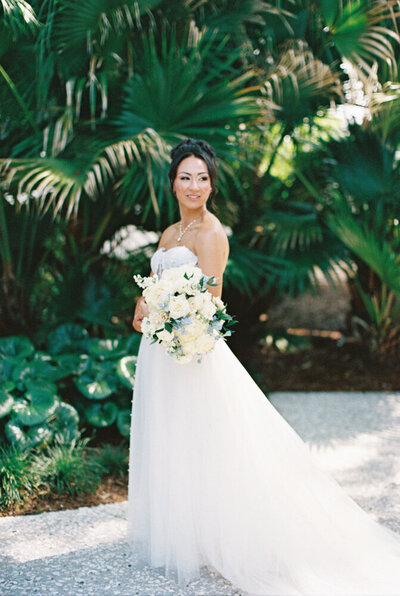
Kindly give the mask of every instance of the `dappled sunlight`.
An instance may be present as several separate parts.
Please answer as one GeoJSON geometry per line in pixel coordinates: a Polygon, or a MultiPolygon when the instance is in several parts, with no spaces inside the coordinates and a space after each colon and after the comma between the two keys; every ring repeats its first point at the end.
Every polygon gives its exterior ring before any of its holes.
{"type": "Polygon", "coordinates": [[[97,515],[96,508],[75,510],[45,514],[47,523],[43,524],[42,516],[21,516],[17,518],[5,518],[0,521],[2,540],[1,551],[15,562],[22,563],[66,554],[125,540],[126,520],[121,515],[113,514],[115,507],[111,504],[104,512],[102,516],[97,515]]]}
{"type": "Polygon", "coordinates": [[[393,528],[399,528],[400,507],[398,500],[400,488],[400,462],[397,454],[400,452],[400,393],[325,393],[321,392],[307,393],[282,393],[271,394],[272,403],[305,441],[317,465],[336,479],[350,497],[377,519],[393,528]]]}

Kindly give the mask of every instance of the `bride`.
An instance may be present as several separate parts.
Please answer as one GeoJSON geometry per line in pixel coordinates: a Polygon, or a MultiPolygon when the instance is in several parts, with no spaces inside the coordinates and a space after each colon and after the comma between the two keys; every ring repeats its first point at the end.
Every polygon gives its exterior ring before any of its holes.
{"type": "MultiPolygon", "coordinates": [[[[159,346],[142,337],[139,353],[133,401],[130,458],[129,498],[129,538],[139,566],[149,565],[161,568],[164,575],[182,586],[199,577],[203,566],[222,575],[245,594],[269,596],[400,596],[400,536],[376,522],[347,496],[336,481],[317,467],[306,445],[266,398],[223,340],[218,341],[214,350],[203,358],[202,363],[179,364],[159,346]]],[[[208,287],[212,295],[221,296],[223,274],[228,256],[229,244],[221,223],[206,207],[216,194],[216,163],[214,150],[205,142],[186,138],[173,149],[169,176],[172,191],[179,205],[181,220],[165,230],[151,262],[152,271],[160,276],[165,269],[188,263],[197,264],[205,274],[220,279],[220,285],[208,287]]],[[[136,305],[133,326],[138,332],[147,310],[142,297],[136,305]]]]}

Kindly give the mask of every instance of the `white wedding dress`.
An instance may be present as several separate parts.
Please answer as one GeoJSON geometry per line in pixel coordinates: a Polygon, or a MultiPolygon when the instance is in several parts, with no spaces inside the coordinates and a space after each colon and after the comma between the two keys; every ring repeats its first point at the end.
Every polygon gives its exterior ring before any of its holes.
{"type": "MultiPolygon", "coordinates": [[[[376,522],[347,496],[336,481],[317,467],[306,445],[266,398],[223,340],[217,342],[215,349],[199,363],[179,364],[160,347],[143,338],[138,357],[132,416],[129,493],[129,537],[138,567],[149,565],[160,568],[166,577],[174,579],[181,587],[199,576],[202,565],[218,572],[245,594],[269,596],[400,596],[400,536],[376,522]]],[[[159,249],[152,258],[152,270],[159,275],[164,269],[188,263],[197,264],[197,256],[186,247],[175,247],[169,250],[159,249]]]]}

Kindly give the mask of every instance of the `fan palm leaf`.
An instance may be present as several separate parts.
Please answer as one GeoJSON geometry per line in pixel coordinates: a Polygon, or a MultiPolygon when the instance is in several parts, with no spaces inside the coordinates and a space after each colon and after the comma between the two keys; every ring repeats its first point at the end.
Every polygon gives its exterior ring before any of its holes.
{"type": "Polygon", "coordinates": [[[275,67],[268,74],[265,83],[265,88],[268,99],[277,106],[276,117],[292,125],[301,121],[311,110],[310,102],[317,103],[324,103],[328,100],[337,99],[342,96],[341,85],[339,77],[328,65],[315,58],[305,42],[297,40],[288,44],[275,67]]]}
{"type": "Polygon", "coordinates": [[[347,58],[356,63],[362,63],[367,66],[376,61],[382,61],[388,63],[395,71],[396,67],[395,55],[391,41],[399,42],[399,38],[396,21],[399,16],[399,8],[397,0],[388,0],[384,2],[369,2],[365,0],[348,0],[344,3],[340,0],[326,0],[321,3],[321,10],[327,24],[326,30],[328,37],[328,43],[332,43],[343,58],[347,58]],[[394,24],[395,30],[383,25],[388,19],[394,24]]]}
{"type": "Polygon", "coordinates": [[[368,105],[372,118],[371,129],[378,133],[384,143],[388,142],[397,146],[400,132],[400,84],[396,82],[388,82],[383,85],[381,89],[373,92],[370,96],[370,100],[368,105]]]}
{"type": "Polygon", "coordinates": [[[13,40],[15,40],[21,35],[25,36],[27,31],[36,29],[39,25],[38,19],[32,6],[25,0],[0,0],[1,15],[0,30],[4,35],[4,32],[8,32],[13,40]]]}
{"type": "Polygon", "coordinates": [[[83,3],[79,0],[65,0],[56,21],[53,31],[53,36],[59,50],[64,51],[77,46],[85,48],[89,54],[93,53],[93,42],[104,44],[112,31],[120,34],[127,29],[133,29],[144,13],[160,4],[160,0],[142,0],[138,2],[125,2],[121,0],[87,0],[83,3]]]}
{"type": "Polygon", "coordinates": [[[371,229],[368,225],[356,221],[354,217],[343,203],[339,202],[335,207],[334,212],[330,214],[326,217],[326,222],[328,226],[348,248],[372,269],[376,273],[383,283],[387,285],[396,295],[400,296],[400,257],[398,252],[392,242],[382,237],[382,233],[380,229],[371,229]]]}

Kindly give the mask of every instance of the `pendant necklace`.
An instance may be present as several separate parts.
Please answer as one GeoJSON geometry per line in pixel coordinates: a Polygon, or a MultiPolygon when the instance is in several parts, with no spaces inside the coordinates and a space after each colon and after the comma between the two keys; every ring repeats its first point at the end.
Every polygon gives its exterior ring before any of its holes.
{"type": "Polygon", "coordinates": [[[178,244],[179,243],[186,232],[195,222],[199,221],[200,218],[197,218],[192,221],[183,229],[183,224],[181,219],[179,222],[179,235],[177,239],[178,244]]]}

